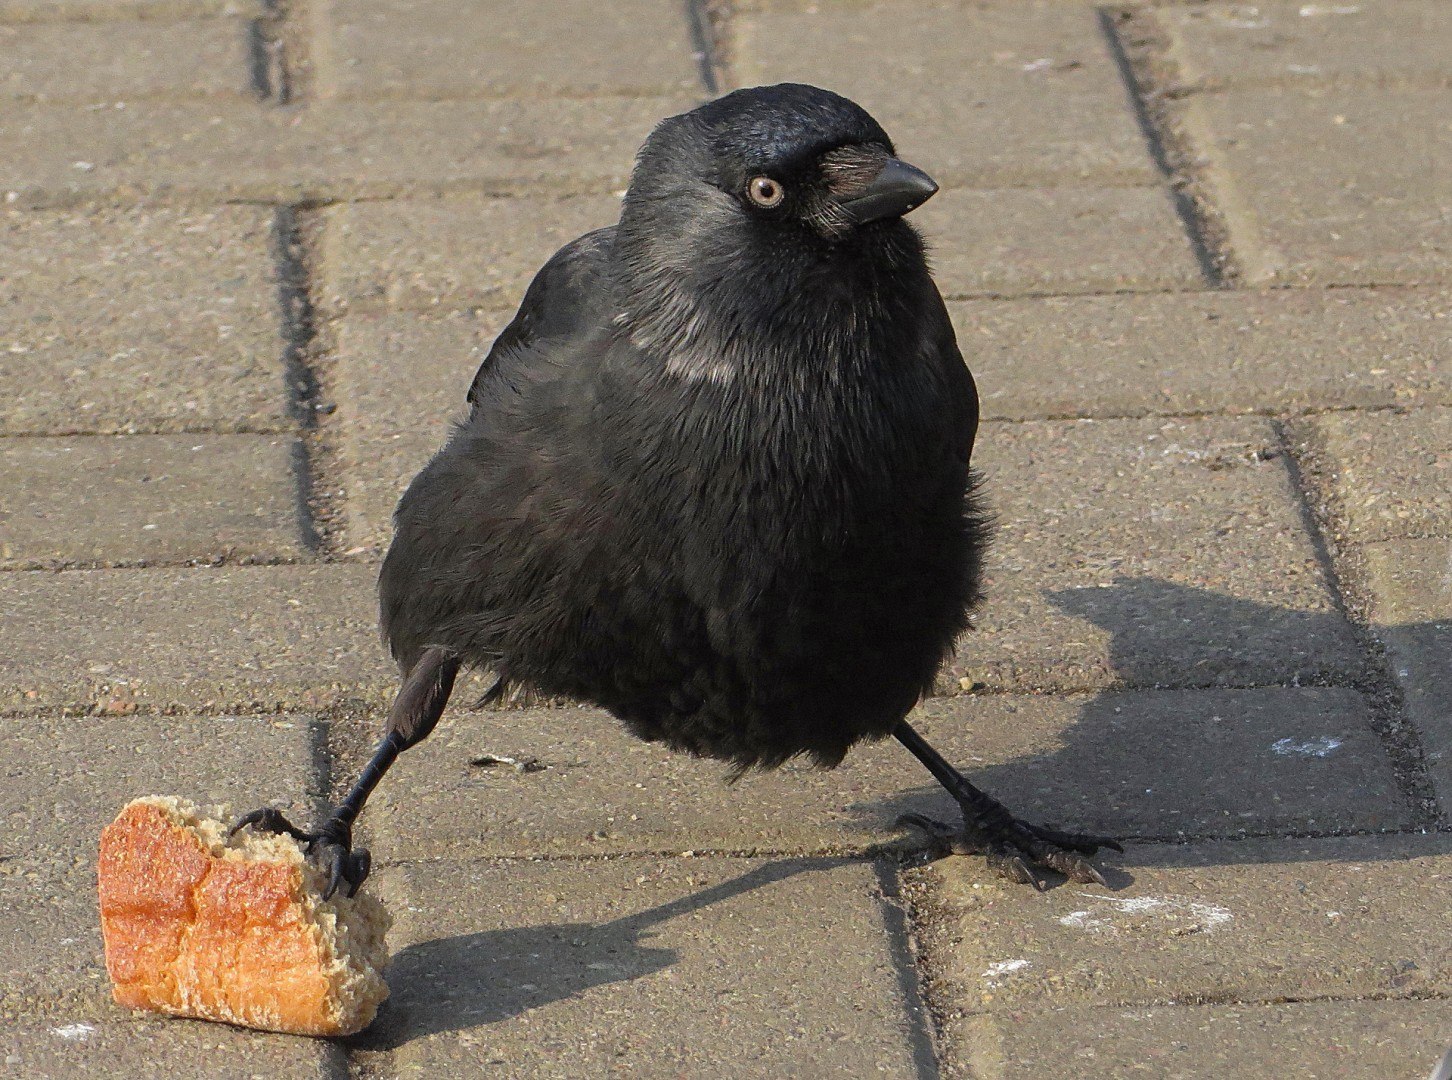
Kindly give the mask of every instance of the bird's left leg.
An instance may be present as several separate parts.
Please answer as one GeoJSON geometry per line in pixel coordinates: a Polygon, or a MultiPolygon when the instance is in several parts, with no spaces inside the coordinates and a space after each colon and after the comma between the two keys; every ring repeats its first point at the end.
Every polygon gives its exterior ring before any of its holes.
{"type": "Polygon", "coordinates": [[[1014,817],[1002,804],[972,785],[905,722],[900,722],[894,733],[958,802],[963,812],[963,824],[956,827],[915,814],[904,815],[900,821],[923,829],[935,840],[955,854],[984,854],[991,868],[1006,878],[1041,889],[1045,886],[1033,867],[1044,867],[1058,871],[1074,882],[1107,884],[1101,874],[1085,856],[1094,854],[1101,847],[1122,851],[1120,844],[1111,838],[1067,833],[1022,821],[1014,817]]]}
{"type": "Polygon", "coordinates": [[[263,808],[243,816],[232,828],[233,833],[245,827],[286,834],[307,843],[309,852],[317,852],[330,875],[323,899],[329,898],[346,882],[348,896],[354,896],[370,871],[371,860],[367,849],[352,849],[352,828],[371,793],[400,754],[426,737],[433,729],[446,707],[461,661],[440,648],[427,649],[407,675],[392,705],[383,737],[351,790],[314,833],[301,831],[275,808],[263,808]]]}

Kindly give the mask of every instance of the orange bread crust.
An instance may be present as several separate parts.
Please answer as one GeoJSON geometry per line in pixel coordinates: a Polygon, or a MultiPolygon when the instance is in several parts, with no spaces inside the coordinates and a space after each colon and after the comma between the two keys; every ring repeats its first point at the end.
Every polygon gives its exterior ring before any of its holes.
{"type": "Polygon", "coordinates": [[[130,1007],[295,1034],[329,1036],[352,1034],[370,1023],[388,990],[379,970],[387,962],[383,936],[388,920],[377,900],[365,895],[320,900],[321,877],[292,839],[268,835],[227,842],[219,824],[199,817],[194,807],[179,800],[153,798],[133,801],[102,833],[98,871],[101,915],[107,967],[118,1003],[130,1007]]]}

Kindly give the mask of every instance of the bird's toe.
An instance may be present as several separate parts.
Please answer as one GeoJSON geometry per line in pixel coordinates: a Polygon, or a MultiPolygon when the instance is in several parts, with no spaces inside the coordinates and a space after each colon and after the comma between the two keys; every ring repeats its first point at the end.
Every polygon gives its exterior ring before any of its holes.
{"type": "Polygon", "coordinates": [[[270,807],[265,807],[250,812],[239,818],[228,832],[229,837],[234,836],[245,828],[253,828],[259,831],[289,835],[301,841],[310,842],[314,839],[314,834],[304,832],[291,823],[280,811],[270,807]]]}
{"type": "Polygon", "coordinates": [[[1064,848],[1087,855],[1094,855],[1101,847],[1123,853],[1123,846],[1113,838],[1088,834],[1070,833],[1023,821],[1016,822],[1038,839],[1059,848],[1064,848]]]}
{"type": "Polygon", "coordinates": [[[322,895],[324,900],[330,900],[341,888],[348,897],[354,897],[369,874],[371,867],[371,856],[367,849],[353,850],[337,842],[323,842],[311,851],[328,875],[328,880],[322,895]]]}
{"type": "Polygon", "coordinates": [[[1041,891],[1048,887],[1042,871],[1055,871],[1074,883],[1107,885],[1106,879],[1087,857],[1104,848],[1122,851],[1121,844],[1110,838],[1064,832],[1014,819],[996,828],[975,826],[967,823],[955,826],[914,813],[901,816],[897,824],[917,828],[926,834],[931,848],[939,854],[982,854],[993,872],[1013,882],[1030,885],[1041,891]]]}
{"type": "Polygon", "coordinates": [[[1004,844],[1003,849],[988,852],[985,857],[989,870],[1015,883],[1031,885],[1036,891],[1044,891],[1047,886],[1039,874],[1035,873],[1029,861],[1022,855],[1013,851],[1004,844]]]}

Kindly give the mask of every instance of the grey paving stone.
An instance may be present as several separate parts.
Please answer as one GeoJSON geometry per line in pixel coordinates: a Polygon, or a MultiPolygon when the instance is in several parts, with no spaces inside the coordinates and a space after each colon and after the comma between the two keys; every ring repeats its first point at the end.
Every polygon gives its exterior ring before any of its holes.
{"type": "Polygon", "coordinates": [[[8,271],[0,285],[0,390],[7,405],[0,417],[0,431],[6,434],[92,432],[189,428],[273,430],[290,428],[270,241],[271,211],[247,206],[183,209],[146,206],[117,210],[0,212],[0,241],[8,271]]]}
{"type": "Polygon", "coordinates": [[[1323,1001],[1262,1005],[1216,1005],[1118,1008],[1064,1007],[994,1016],[980,1015],[950,1020],[945,1035],[950,1047],[944,1076],[992,1080],[1087,1074],[1112,1080],[1151,1075],[1168,1080],[1196,1080],[1207,1077],[1289,1076],[1354,1080],[1425,1080],[1445,1050],[1452,1025],[1452,1005],[1445,1001],[1323,1001]]]}
{"type": "Polygon", "coordinates": [[[1324,80],[1437,80],[1452,76],[1452,12],[1439,0],[1406,0],[1377,4],[1330,2],[1308,3],[1303,0],[1262,0],[1254,5],[1218,1],[1202,5],[1157,8],[1153,15],[1170,31],[1173,57],[1186,80],[1203,86],[1272,81],[1311,85],[1324,80]]]}
{"type": "Polygon", "coordinates": [[[1329,90],[1312,94],[1280,89],[1244,89],[1195,97],[1189,107],[1189,129],[1211,161],[1211,187],[1225,214],[1231,242],[1251,281],[1327,284],[1363,284],[1441,280],[1452,263],[1447,176],[1452,173],[1452,90],[1329,90]]]}
{"type": "Polygon", "coordinates": [[[159,101],[119,110],[77,110],[53,105],[25,104],[9,109],[0,134],[0,193],[15,205],[31,207],[110,199],[132,202],[138,197],[286,200],[378,197],[463,190],[589,192],[624,188],[638,147],[659,118],[688,109],[694,102],[684,97],[498,100],[483,101],[323,101],[301,112],[217,102],[181,104],[159,101]]]}
{"type": "Polygon", "coordinates": [[[241,19],[197,19],[127,23],[47,23],[0,26],[0,46],[7,58],[6,70],[0,76],[0,95],[79,103],[124,101],[133,108],[137,98],[158,95],[228,95],[236,97],[251,96],[247,24],[241,19]]]}
{"type": "Polygon", "coordinates": [[[568,0],[542,5],[525,0],[500,0],[482,5],[471,0],[345,0],[332,6],[336,72],[329,81],[339,94],[368,98],[391,95],[468,97],[511,93],[702,94],[685,11],[668,0],[623,0],[604,8],[587,0],[568,0]]]}
{"type": "Polygon", "coordinates": [[[1195,288],[1203,278],[1169,199],[1160,189],[1059,187],[986,190],[960,188],[943,191],[911,216],[928,240],[937,283],[945,296],[1034,292],[1074,292],[1161,288],[1195,288]]]}
{"type": "Polygon", "coordinates": [[[489,307],[513,310],[541,265],[562,246],[590,230],[616,223],[621,203],[615,195],[601,195],[559,199],[544,197],[499,198],[466,196],[444,199],[406,199],[346,204],[328,210],[323,235],[323,304],[330,314],[386,308],[403,309],[489,307]]]}
{"type": "Polygon", "coordinates": [[[34,1080],[67,1080],[80,1076],[142,1076],[203,1077],[230,1080],[325,1078],[347,1073],[343,1048],[329,1042],[235,1029],[223,1025],[155,1018],[143,1021],[66,1022],[62,1019],[23,1022],[0,1029],[0,1060],[9,1075],[34,1080]]]}
{"type": "Polygon", "coordinates": [[[1325,448],[1340,511],[1347,533],[1356,540],[1379,540],[1399,537],[1452,535],[1452,408],[1426,408],[1403,413],[1384,412],[1332,414],[1317,418],[1313,427],[1325,448]]]}
{"type": "Polygon", "coordinates": [[[804,8],[743,13],[732,23],[733,69],[741,86],[791,80],[813,83],[841,92],[859,102],[880,121],[905,156],[944,182],[993,187],[1091,178],[1122,183],[1154,184],[1156,177],[1105,38],[1091,9],[1052,3],[979,4],[882,2],[865,5],[820,4],[804,8]]]}
{"type": "Polygon", "coordinates": [[[139,18],[182,18],[200,16],[246,15],[259,16],[265,13],[260,0],[0,0],[0,20],[18,22],[72,20],[105,21],[139,18]]]}
{"type": "Polygon", "coordinates": [[[190,707],[307,708],[345,696],[391,695],[396,679],[377,639],[373,565],[326,565],[0,573],[0,606],[7,614],[0,622],[0,712],[22,712],[66,706],[122,713],[140,704],[155,708],[190,707]]]}
{"type": "Polygon", "coordinates": [[[0,997],[36,1008],[71,1005],[90,1015],[122,1017],[128,1014],[110,1007],[110,987],[104,969],[96,896],[95,863],[100,831],[130,799],[149,794],[177,794],[207,806],[226,803],[237,813],[275,802],[307,816],[316,795],[312,756],[321,738],[309,716],[159,717],[0,717],[6,753],[0,772],[0,817],[7,836],[0,844],[0,997]]]}
{"type": "Polygon", "coordinates": [[[340,329],[336,378],[339,407],[333,419],[339,430],[346,489],[346,543],[351,547],[384,548],[391,536],[391,514],[408,483],[449,436],[450,422],[466,413],[466,394],[479,364],[513,312],[498,312],[482,316],[459,312],[432,319],[411,315],[358,316],[345,319],[340,329]]]}
{"type": "Polygon", "coordinates": [[[1131,420],[990,424],[980,427],[974,464],[986,474],[985,495],[999,523],[986,566],[984,606],[946,673],[943,689],[952,691],[956,680],[1022,687],[1069,689],[1109,686],[1246,685],[1352,679],[1363,670],[1354,637],[1336,603],[1302,519],[1298,498],[1269,421],[1249,419],[1131,420]]]}
{"type": "Polygon", "coordinates": [[[151,435],[0,439],[0,568],[87,563],[109,564],[148,561],[297,558],[305,555],[294,472],[295,439],[279,436],[226,434],[222,435],[151,435]]]}
{"type": "Polygon", "coordinates": [[[1452,400],[1452,298],[1439,290],[1281,289],[1264,292],[1248,291],[970,301],[950,304],[961,348],[976,378],[984,416],[996,419],[1127,416],[1156,413],[1277,412],[1346,407],[1370,407],[1452,400]]]}
{"type": "MultiPolygon", "coordinates": [[[[641,859],[579,862],[420,865],[406,869],[392,884],[398,946],[389,977],[393,994],[360,1044],[373,1050],[394,1049],[393,1061],[375,1066],[391,1075],[575,1077],[589,1075],[780,1077],[786,1075],[921,1076],[932,1060],[918,1007],[903,987],[912,980],[898,914],[872,865],[841,860],[641,859]]],[[[374,1053],[354,1055],[369,1068],[374,1053]]]]}
{"type": "MultiPolygon", "coordinates": [[[[751,774],[728,787],[725,768],[639,742],[600,709],[568,708],[452,714],[392,770],[363,820],[374,856],[384,859],[703,851],[859,852],[911,834],[895,825],[904,812],[957,821],[956,805],[897,741],[857,747],[835,771],[793,764],[775,773],[751,774]]],[[[1275,829],[1392,828],[1408,821],[1389,765],[1369,725],[1366,704],[1350,690],[1275,689],[1239,691],[1144,692],[1050,697],[1000,695],[929,700],[910,717],[914,727],[973,781],[1028,819],[1121,836],[1226,835],[1275,829]]]]}
{"type": "Polygon", "coordinates": [[[1452,807],[1452,540],[1422,539],[1370,544],[1361,549],[1372,595],[1370,616],[1375,633],[1389,650],[1393,673],[1403,692],[1407,717],[1415,726],[1445,816],[1452,807]]]}
{"type": "Polygon", "coordinates": [[[934,863],[904,890],[913,903],[930,995],[961,1010],[1009,1014],[1070,1005],[1170,1004],[1183,1001],[1268,1002],[1305,999],[1410,998],[1444,996],[1452,974],[1452,953],[1440,936],[1427,933],[1426,912],[1438,909],[1452,875],[1447,836],[1253,840],[1185,846],[1135,846],[1128,851],[1115,889],[1069,885],[1040,894],[993,876],[972,857],[934,863]]]}

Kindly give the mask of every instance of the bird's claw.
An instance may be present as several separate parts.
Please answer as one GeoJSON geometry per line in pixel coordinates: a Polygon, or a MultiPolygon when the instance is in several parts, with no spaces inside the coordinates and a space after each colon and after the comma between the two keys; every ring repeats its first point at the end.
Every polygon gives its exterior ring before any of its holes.
{"type": "Polygon", "coordinates": [[[328,870],[329,880],[322,894],[324,900],[331,899],[343,885],[347,885],[345,896],[354,897],[370,872],[371,858],[369,851],[361,848],[356,850],[332,841],[318,840],[309,845],[309,854],[318,853],[321,864],[328,870]]]}
{"type": "Polygon", "coordinates": [[[244,828],[253,827],[260,831],[289,835],[301,841],[312,842],[313,834],[306,833],[295,826],[278,810],[269,807],[255,810],[239,818],[229,831],[229,838],[234,836],[244,828]]]}
{"type": "Polygon", "coordinates": [[[288,835],[306,844],[307,853],[315,858],[329,876],[322,895],[323,900],[331,899],[346,882],[347,887],[345,896],[354,897],[370,872],[371,857],[367,849],[353,850],[351,844],[351,825],[338,817],[329,817],[317,832],[306,832],[293,825],[281,812],[271,808],[264,808],[247,813],[235,823],[229,832],[230,836],[249,826],[261,831],[288,835]]]}
{"type": "Polygon", "coordinates": [[[997,829],[975,828],[967,824],[956,827],[912,812],[899,818],[898,824],[917,828],[925,832],[933,846],[946,854],[983,854],[994,873],[1018,883],[1027,884],[1042,892],[1048,884],[1035,869],[1040,867],[1056,871],[1075,883],[1107,885],[1104,875],[1085,857],[1105,848],[1123,852],[1122,846],[1111,838],[1062,832],[1011,818],[1006,826],[997,829]]]}

